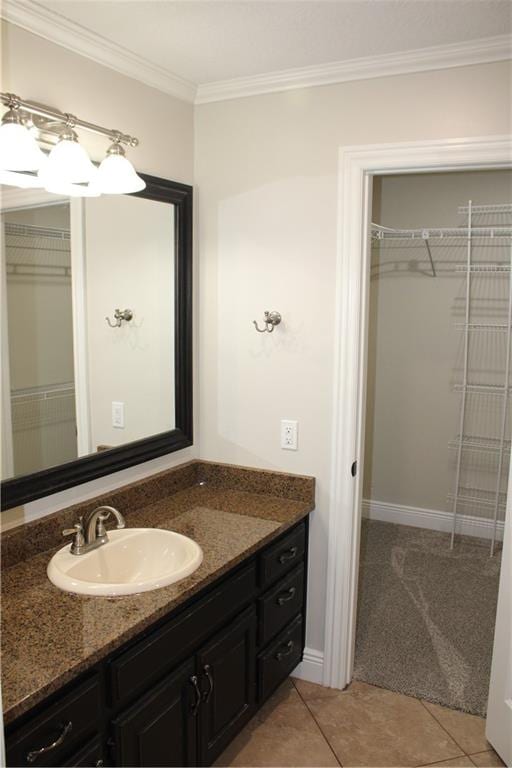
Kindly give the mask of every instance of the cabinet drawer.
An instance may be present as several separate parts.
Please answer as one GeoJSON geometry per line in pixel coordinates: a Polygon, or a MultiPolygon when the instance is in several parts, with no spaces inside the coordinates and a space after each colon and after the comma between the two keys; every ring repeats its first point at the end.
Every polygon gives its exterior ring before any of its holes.
{"type": "Polygon", "coordinates": [[[102,747],[99,739],[93,739],[61,764],[65,768],[100,768],[104,765],[102,747]]]}
{"type": "Polygon", "coordinates": [[[260,636],[259,637],[260,645],[264,645],[273,637],[298,613],[302,610],[304,598],[304,565],[302,564],[285,578],[280,581],[259,599],[260,636]]]}
{"type": "Polygon", "coordinates": [[[300,561],[305,551],[305,524],[303,522],[278,542],[270,547],[261,555],[260,562],[260,581],[263,588],[267,587],[280,577],[286,573],[300,561]]]}
{"type": "Polygon", "coordinates": [[[265,652],[258,657],[258,697],[260,702],[264,701],[273,691],[292,671],[302,658],[303,646],[303,618],[300,614],[278,637],[265,652]]]}
{"type": "Polygon", "coordinates": [[[37,716],[11,735],[7,740],[7,766],[55,766],[61,764],[62,758],[70,753],[72,748],[89,734],[97,730],[101,703],[98,675],[95,675],[46,709],[43,714],[37,716]]]}
{"type": "Polygon", "coordinates": [[[251,563],[193,606],[180,614],[167,625],[155,631],[113,660],[110,664],[111,697],[114,704],[128,698],[146,688],[197,647],[199,643],[218,627],[254,598],[256,590],[256,565],[251,563]]]}

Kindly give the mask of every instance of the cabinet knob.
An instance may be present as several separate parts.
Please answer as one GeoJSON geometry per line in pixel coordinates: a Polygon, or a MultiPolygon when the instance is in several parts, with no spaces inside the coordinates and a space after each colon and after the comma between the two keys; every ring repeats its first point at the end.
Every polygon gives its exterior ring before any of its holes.
{"type": "Polygon", "coordinates": [[[203,699],[204,703],[208,703],[210,699],[214,687],[214,683],[213,678],[211,673],[211,669],[210,665],[204,665],[203,671],[207,678],[209,686],[207,691],[203,692],[203,699]]]}
{"type": "Polygon", "coordinates": [[[194,675],[189,678],[189,681],[193,687],[195,695],[195,701],[191,708],[191,712],[193,716],[196,716],[201,702],[201,692],[198,683],[198,679],[196,675],[194,675]]]}
{"type": "Polygon", "coordinates": [[[50,744],[34,750],[29,751],[26,757],[27,763],[33,763],[41,756],[57,748],[63,744],[67,736],[72,731],[72,722],[69,721],[61,727],[62,729],[58,738],[50,744]]]}
{"type": "Polygon", "coordinates": [[[294,546],[288,550],[283,553],[279,556],[279,564],[283,564],[289,560],[292,560],[296,556],[298,551],[298,547],[294,546]]]}
{"type": "Polygon", "coordinates": [[[284,647],[284,650],[278,651],[275,656],[276,659],[279,663],[284,658],[290,655],[294,648],[294,642],[290,640],[284,647]]]}
{"type": "Polygon", "coordinates": [[[277,600],[277,604],[280,606],[293,599],[296,593],[296,587],[291,587],[290,589],[278,596],[277,600]]]}

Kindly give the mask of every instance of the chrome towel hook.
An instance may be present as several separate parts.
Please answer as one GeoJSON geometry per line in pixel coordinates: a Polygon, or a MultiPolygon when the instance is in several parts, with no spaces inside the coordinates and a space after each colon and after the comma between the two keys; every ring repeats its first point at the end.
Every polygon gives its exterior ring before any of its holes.
{"type": "Polygon", "coordinates": [[[131,309],[126,309],[122,311],[116,308],[114,314],[114,321],[116,322],[111,322],[110,318],[108,317],[105,318],[109,326],[113,328],[120,327],[123,321],[128,322],[133,319],[133,313],[131,309]]]}
{"type": "Polygon", "coordinates": [[[254,320],[253,323],[257,331],[260,333],[268,332],[269,333],[273,332],[274,328],[281,322],[282,318],[280,313],[276,311],[264,311],[264,320],[265,326],[263,329],[259,328],[257,321],[254,320]]]}

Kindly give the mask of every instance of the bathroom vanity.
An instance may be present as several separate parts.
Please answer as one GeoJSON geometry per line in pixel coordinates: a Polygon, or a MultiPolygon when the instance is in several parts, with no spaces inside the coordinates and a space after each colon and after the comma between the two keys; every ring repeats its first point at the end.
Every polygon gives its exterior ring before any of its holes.
{"type": "MultiPolygon", "coordinates": [[[[54,550],[42,552],[13,565],[4,572],[4,667],[3,684],[8,766],[180,766],[211,765],[247,721],[302,659],[305,628],[308,516],[314,505],[314,479],[194,462],[150,479],[146,497],[152,502],[126,517],[128,527],[144,522],[185,533],[201,545],[205,558],[197,571],[179,583],[139,595],[112,599],[67,594],[49,583],[43,568],[54,550]],[[169,494],[161,483],[182,471],[181,488],[169,494]],[[22,592],[16,602],[14,579],[29,578],[28,592],[22,592]],[[30,644],[35,650],[30,661],[30,644]],[[18,627],[11,626],[17,615],[18,627]]],[[[108,499],[121,506],[114,492],[108,499]]],[[[50,535],[49,522],[40,537],[50,535]]],[[[17,547],[12,543],[7,558],[17,547]]]]}

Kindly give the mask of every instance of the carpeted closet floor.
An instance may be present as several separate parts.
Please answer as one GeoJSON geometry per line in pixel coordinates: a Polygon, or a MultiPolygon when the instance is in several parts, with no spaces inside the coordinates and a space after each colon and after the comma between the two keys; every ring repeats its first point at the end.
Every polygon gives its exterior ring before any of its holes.
{"type": "Polygon", "coordinates": [[[358,611],[354,678],[362,681],[474,714],[486,715],[501,554],[489,558],[489,541],[471,537],[458,537],[453,551],[449,549],[449,535],[429,530],[364,519],[362,526],[358,611]]]}

